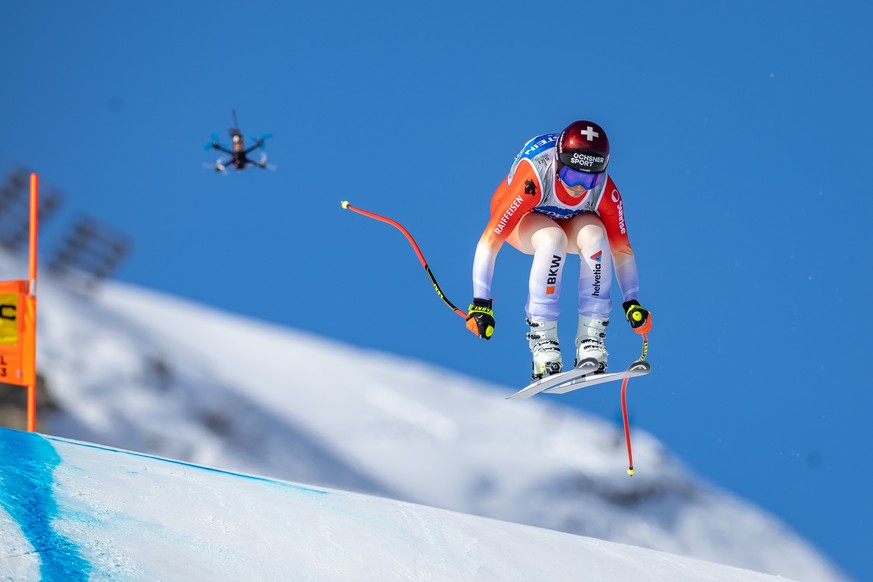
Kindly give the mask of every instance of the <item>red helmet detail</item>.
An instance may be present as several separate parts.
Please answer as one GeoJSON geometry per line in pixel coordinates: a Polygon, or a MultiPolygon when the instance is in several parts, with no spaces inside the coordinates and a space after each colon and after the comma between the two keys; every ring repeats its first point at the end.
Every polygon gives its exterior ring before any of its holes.
{"type": "Polygon", "coordinates": [[[567,166],[575,170],[590,173],[599,173],[605,170],[609,162],[610,148],[608,138],[602,127],[596,123],[585,120],[580,120],[572,123],[561,132],[557,145],[557,171],[563,166],[567,166]]]}

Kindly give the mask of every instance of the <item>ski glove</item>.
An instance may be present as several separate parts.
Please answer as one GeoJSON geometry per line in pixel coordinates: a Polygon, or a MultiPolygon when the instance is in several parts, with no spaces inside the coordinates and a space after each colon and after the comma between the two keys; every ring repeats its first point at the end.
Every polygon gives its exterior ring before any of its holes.
{"type": "Polygon", "coordinates": [[[474,298],[472,303],[469,307],[466,326],[471,332],[476,334],[480,337],[487,340],[493,335],[495,324],[492,307],[492,301],[478,298],[474,298]]]}
{"type": "Polygon", "coordinates": [[[651,331],[652,321],[649,311],[644,308],[635,300],[631,300],[622,304],[626,317],[634,331],[638,334],[647,334],[651,331]]]}

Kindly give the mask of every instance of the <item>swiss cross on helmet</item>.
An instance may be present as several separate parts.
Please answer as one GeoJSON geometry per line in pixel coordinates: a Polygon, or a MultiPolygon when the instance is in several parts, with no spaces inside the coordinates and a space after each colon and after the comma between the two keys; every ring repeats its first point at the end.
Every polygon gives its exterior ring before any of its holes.
{"type": "Polygon", "coordinates": [[[557,145],[557,170],[560,171],[562,167],[566,166],[579,172],[592,173],[600,173],[605,170],[609,162],[610,148],[608,139],[603,128],[596,123],[585,120],[580,120],[572,123],[561,132],[557,145]]]}

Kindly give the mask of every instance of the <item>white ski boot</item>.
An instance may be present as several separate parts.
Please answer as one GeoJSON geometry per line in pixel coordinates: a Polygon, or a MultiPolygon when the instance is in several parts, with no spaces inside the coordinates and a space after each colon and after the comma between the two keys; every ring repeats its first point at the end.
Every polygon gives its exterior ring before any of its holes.
{"type": "Polygon", "coordinates": [[[527,323],[530,327],[527,337],[532,355],[532,381],[538,380],[546,376],[562,372],[562,361],[557,332],[557,321],[533,321],[528,318],[527,323]]]}
{"type": "Polygon", "coordinates": [[[596,361],[598,365],[597,373],[606,372],[608,353],[605,346],[604,341],[606,335],[605,330],[609,323],[608,319],[580,315],[576,340],[576,358],[574,366],[578,366],[583,360],[592,359],[596,361]]]}

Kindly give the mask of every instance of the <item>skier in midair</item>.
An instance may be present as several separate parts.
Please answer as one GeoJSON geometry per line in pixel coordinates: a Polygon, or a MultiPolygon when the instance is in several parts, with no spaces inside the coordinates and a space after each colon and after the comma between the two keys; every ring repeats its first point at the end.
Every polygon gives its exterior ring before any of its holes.
{"type": "Polygon", "coordinates": [[[606,372],[608,354],[604,342],[612,305],[610,293],[614,271],[623,296],[623,311],[635,332],[647,334],[653,325],[651,315],[638,301],[639,289],[637,268],[628,236],[623,200],[613,180],[606,172],[610,154],[609,142],[603,127],[591,121],[581,120],[572,123],[559,134],[544,134],[529,140],[517,155],[507,176],[496,189],[491,201],[491,217],[477,245],[472,272],[474,298],[468,310],[467,327],[482,338],[491,339],[495,325],[491,296],[491,287],[496,257],[504,242],[533,257],[526,308],[529,346],[532,354],[532,381],[561,372],[563,365],[557,331],[562,274],[567,253],[579,254],[581,262],[578,289],[578,323],[574,366],[593,358],[599,372],[606,372]]]}

